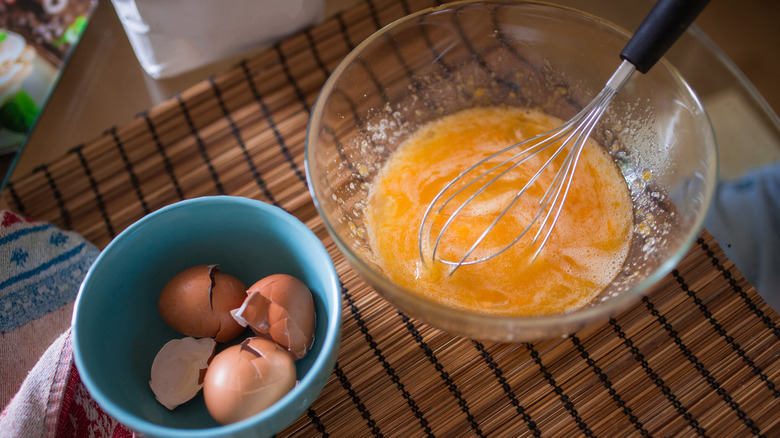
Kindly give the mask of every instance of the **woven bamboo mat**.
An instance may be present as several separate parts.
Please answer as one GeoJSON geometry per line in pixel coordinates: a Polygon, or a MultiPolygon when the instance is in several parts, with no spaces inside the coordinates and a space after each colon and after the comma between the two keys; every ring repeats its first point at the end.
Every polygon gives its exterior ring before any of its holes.
{"type": "Polygon", "coordinates": [[[617,318],[565,338],[530,344],[491,344],[454,337],[396,311],[358,278],[329,238],[309,196],[303,172],[304,136],[310,109],[324,80],[348,51],[380,27],[412,11],[432,5],[432,1],[370,0],[286,41],[226,72],[199,84],[26,175],[15,177],[2,194],[8,205],[26,215],[75,230],[102,247],[127,226],[148,213],[178,200],[206,195],[227,194],[260,199],[287,209],[314,230],[330,251],[343,284],[343,342],[335,370],[321,395],[306,413],[279,436],[551,436],[704,435],[709,436],[780,435],[780,321],[705,231],[682,262],[652,293],[617,318]]]}

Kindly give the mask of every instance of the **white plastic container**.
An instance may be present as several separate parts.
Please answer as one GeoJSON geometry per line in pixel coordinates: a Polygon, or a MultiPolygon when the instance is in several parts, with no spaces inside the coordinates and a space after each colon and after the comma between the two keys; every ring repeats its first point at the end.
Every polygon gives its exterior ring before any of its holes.
{"type": "Polygon", "coordinates": [[[297,31],[322,19],[324,11],[324,0],[112,0],[114,6],[140,64],[149,75],[155,79],[175,76],[222,59],[272,44],[279,38],[297,31]]]}

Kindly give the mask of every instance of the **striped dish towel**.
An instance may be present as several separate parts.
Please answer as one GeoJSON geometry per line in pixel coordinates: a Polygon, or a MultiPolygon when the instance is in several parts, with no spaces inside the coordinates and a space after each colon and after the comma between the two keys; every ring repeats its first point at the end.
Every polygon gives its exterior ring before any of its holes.
{"type": "Polygon", "coordinates": [[[0,404],[5,407],[0,415],[0,437],[130,436],[129,432],[102,411],[86,391],[73,364],[70,324],[74,301],[83,277],[100,251],[76,232],[64,231],[53,225],[20,216],[12,212],[0,210],[0,351],[0,404]]]}

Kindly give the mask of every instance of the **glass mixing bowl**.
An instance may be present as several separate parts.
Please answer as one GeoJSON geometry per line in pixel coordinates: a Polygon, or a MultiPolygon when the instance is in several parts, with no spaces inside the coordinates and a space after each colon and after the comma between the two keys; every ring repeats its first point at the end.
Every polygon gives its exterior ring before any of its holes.
{"type": "Polygon", "coordinates": [[[446,331],[469,338],[505,342],[529,341],[568,334],[622,312],[645,294],[680,261],[700,231],[714,191],[717,163],[713,129],[698,99],[673,66],[662,60],[647,75],[636,74],[618,95],[592,135],[610,153],[624,175],[634,203],[634,226],[630,252],[616,279],[586,306],[568,313],[530,317],[495,316],[450,308],[429,300],[392,282],[374,260],[363,215],[371,183],[394,150],[422,124],[460,110],[477,106],[507,105],[538,108],[565,121],[597,95],[620,62],[619,53],[630,37],[628,32],[596,17],[569,8],[536,2],[461,2],[419,12],[392,23],[365,40],[344,59],[325,84],[314,106],[306,139],[306,169],[313,200],[333,239],[352,265],[375,290],[403,312],[446,331]]]}

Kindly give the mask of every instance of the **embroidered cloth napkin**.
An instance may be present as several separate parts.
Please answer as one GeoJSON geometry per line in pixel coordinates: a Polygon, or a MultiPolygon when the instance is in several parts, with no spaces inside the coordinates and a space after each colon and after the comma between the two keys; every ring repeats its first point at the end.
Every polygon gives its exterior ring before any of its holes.
{"type": "Polygon", "coordinates": [[[113,437],[133,436],[130,432],[102,411],[86,390],[73,363],[72,340],[70,325],[74,301],[83,277],[100,251],[76,233],[62,230],[51,224],[23,217],[9,211],[0,211],[0,291],[0,401],[5,408],[0,415],[0,437],[113,437]]]}

